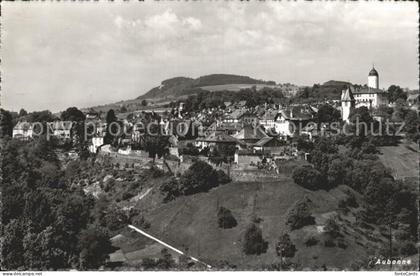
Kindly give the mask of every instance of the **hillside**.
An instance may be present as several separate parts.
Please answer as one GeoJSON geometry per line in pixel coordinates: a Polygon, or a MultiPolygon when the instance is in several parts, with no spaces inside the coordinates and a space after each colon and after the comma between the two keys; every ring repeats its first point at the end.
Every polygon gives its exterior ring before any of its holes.
{"type": "Polygon", "coordinates": [[[211,75],[203,76],[196,79],[193,86],[195,87],[210,86],[214,85],[235,84],[264,84],[275,85],[275,82],[271,81],[256,80],[247,76],[243,76],[228,74],[213,74],[211,75]]]}
{"type": "MultiPolygon", "coordinates": [[[[360,263],[366,263],[370,254],[376,251],[385,240],[376,227],[368,225],[369,230],[359,227],[355,227],[354,209],[345,215],[340,212],[340,218],[337,222],[343,234],[343,246],[325,247],[324,242],[326,238],[322,229],[327,219],[338,213],[338,202],[346,197],[346,193],[349,189],[361,200],[359,195],[346,186],[340,186],[330,191],[309,191],[297,185],[289,177],[281,177],[278,182],[255,183],[232,183],[213,189],[207,193],[202,193],[179,198],[174,201],[165,204],[159,203],[159,192],[154,192],[140,202],[137,207],[144,211],[145,216],[151,223],[151,228],[146,230],[151,234],[180,249],[212,265],[218,265],[226,262],[237,269],[261,270],[281,261],[274,250],[279,237],[288,227],[285,222],[287,213],[297,201],[301,200],[306,196],[311,202],[311,210],[316,222],[315,225],[306,226],[290,233],[292,242],[296,245],[297,251],[291,262],[299,264],[298,271],[306,268],[319,269],[325,264],[328,268],[351,269],[351,264],[360,263]],[[244,233],[248,226],[256,217],[260,220],[258,224],[262,231],[263,237],[268,243],[267,252],[260,255],[245,255],[242,251],[244,233]],[[230,209],[238,223],[236,227],[229,229],[220,229],[217,224],[217,211],[220,206],[230,209]],[[303,243],[312,235],[320,241],[317,245],[308,247],[303,243]]],[[[156,244],[128,231],[123,231],[120,238],[126,241],[122,243],[120,254],[127,265],[138,264],[145,256],[158,256],[160,248],[156,244]]]]}
{"type": "Polygon", "coordinates": [[[259,80],[246,76],[227,74],[211,74],[194,79],[186,77],[175,77],[162,81],[160,85],[150,90],[144,94],[134,99],[128,100],[124,100],[114,103],[113,103],[81,109],[86,112],[93,109],[98,112],[107,112],[110,108],[118,111],[124,106],[128,113],[137,110],[146,110],[151,108],[155,109],[156,108],[163,107],[172,101],[182,99],[200,92],[229,91],[235,92],[244,89],[256,86],[258,90],[265,87],[276,88],[276,83],[273,81],[267,81],[259,80]],[[147,106],[142,105],[143,100],[146,100],[148,104],[147,106]]]}
{"type": "Polygon", "coordinates": [[[322,84],[323,87],[327,87],[342,88],[348,85],[351,85],[351,83],[342,81],[329,80],[331,81],[328,81],[322,84]]]}
{"type": "Polygon", "coordinates": [[[182,77],[178,77],[162,81],[161,85],[152,89],[143,95],[136,99],[170,99],[180,97],[178,96],[191,95],[197,93],[197,92],[205,90],[204,87],[210,86],[227,85],[231,84],[254,85],[275,85],[275,82],[271,81],[266,81],[254,79],[247,76],[243,76],[228,74],[212,74],[210,75],[202,76],[196,79],[182,77]]]}
{"type": "Polygon", "coordinates": [[[152,89],[145,94],[137,98],[138,99],[162,98],[165,98],[169,96],[179,96],[185,93],[189,93],[190,90],[192,90],[194,79],[190,78],[180,77],[173,78],[162,81],[161,85],[152,89]]]}

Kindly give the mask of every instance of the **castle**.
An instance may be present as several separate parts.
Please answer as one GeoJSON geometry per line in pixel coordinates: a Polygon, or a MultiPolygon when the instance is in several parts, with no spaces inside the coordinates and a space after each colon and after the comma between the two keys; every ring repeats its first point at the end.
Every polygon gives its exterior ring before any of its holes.
{"type": "Polygon", "coordinates": [[[379,75],[374,66],[370,71],[368,77],[368,83],[367,87],[358,88],[358,89],[352,86],[347,87],[346,89],[342,91],[341,98],[341,111],[342,119],[348,123],[350,116],[352,109],[357,108],[364,106],[369,109],[373,109],[377,108],[382,105],[388,105],[387,93],[385,90],[379,89],[379,75]]]}

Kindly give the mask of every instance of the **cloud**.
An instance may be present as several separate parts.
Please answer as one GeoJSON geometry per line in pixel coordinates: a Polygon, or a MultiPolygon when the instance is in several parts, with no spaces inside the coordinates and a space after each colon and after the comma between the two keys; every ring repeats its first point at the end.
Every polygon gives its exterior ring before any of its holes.
{"type": "Polygon", "coordinates": [[[46,3],[41,7],[30,3],[24,8],[18,3],[7,3],[3,6],[2,30],[3,94],[2,102],[8,108],[44,109],[61,110],[71,105],[84,106],[133,98],[158,85],[164,79],[180,75],[195,77],[211,73],[234,73],[275,81],[309,85],[335,79],[364,83],[372,62],[376,63],[381,75],[381,87],[392,83],[415,87],[418,81],[417,48],[418,21],[417,6],[412,3],[336,2],[262,2],[252,1],[248,3],[230,2],[176,2],[147,2],[143,4],[125,3],[124,5],[90,4],[83,5],[46,3]]]}

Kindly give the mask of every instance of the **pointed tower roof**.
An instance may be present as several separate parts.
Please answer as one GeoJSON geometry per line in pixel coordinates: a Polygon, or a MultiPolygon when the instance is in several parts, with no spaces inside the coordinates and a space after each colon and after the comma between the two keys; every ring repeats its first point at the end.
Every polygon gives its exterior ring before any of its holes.
{"type": "Polygon", "coordinates": [[[341,101],[353,101],[354,99],[352,91],[353,90],[351,86],[347,87],[344,91],[343,89],[341,96],[341,101]]]}
{"type": "Polygon", "coordinates": [[[373,65],[373,68],[370,70],[369,75],[370,76],[378,76],[378,73],[374,67],[373,65]]]}

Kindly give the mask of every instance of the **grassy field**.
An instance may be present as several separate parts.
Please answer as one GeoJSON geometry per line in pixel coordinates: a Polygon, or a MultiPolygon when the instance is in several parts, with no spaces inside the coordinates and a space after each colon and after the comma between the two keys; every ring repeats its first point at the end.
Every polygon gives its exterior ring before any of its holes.
{"type": "MultiPolygon", "coordinates": [[[[280,235],[289,230],[285,223],[287,213],[296,201],[300,200],[306,195],[311,201],[311,211],[317,223],[291,232],[291,238],[298,250],[292,261],[303,265],[298,269],[313,268],[320,268],[323,264],[330,268],[349,269],[350,265],[358,260],[366,261],[370,253],[375,252],[382,237],[376,229],[367,231],[353,228],[355,219],[351,212],[345,216],[341,214],[339,223],[344,234],[344,239],[347,245],[345,249],[337,247],[325,247],[323,243],[325,236],[321,230],[327,219],[337,213],[338,201],[345,197],[345,190],[351,189],[345,186],[341,186],[329,191],[319,191],[313,192],[302,188],[294,183],[290,178],[282,177],[282,181],[261,183],[232,183],[213,189],[208,192],[180,198],[163,205],[156,190],[138,203],[137,207],[143,210],[147,219],[151,224],[151,228],[146,230],[149,233],[179,249],[210,264],[214,264],[226,261],[240,269],[260,269],[267,265],[279,263],[279,258],[276,254],[275,247],[280,235]],[[266,253],[259,255],[244,255],[242,249],[244,233],[248,226],[256,218],[260,219],[259,226],[262,230],[263,236],[268,243],[268,249],[266,253]],[[217,224],[217,210],[221,205],[231,210],[238,223],[236,227],[229,229],[220,229],[217,224]],[[317,245],[308,248],[303,242],[310,236],[316,236],[321,242],[317,245]],[[369,238],[374,235],[378,240],[369,238]]],[[[126,231],[115,244],[122,249],[113,256],[116,261],[124,256],[126,263],[137,264],[146,256],[154,256],[158,257],[161,247],[137,235],[126,231]]]]}
{"type": "Polygon", "coordinates": [[[379,156],[381,162],[392,170],[394,177],[399,179],[409,177],[419,177],[419,152],[418,147],[415,143],[408,144],[402,143],[401,145],[395,146],[380,147],[381,154],[379,156]]]}

